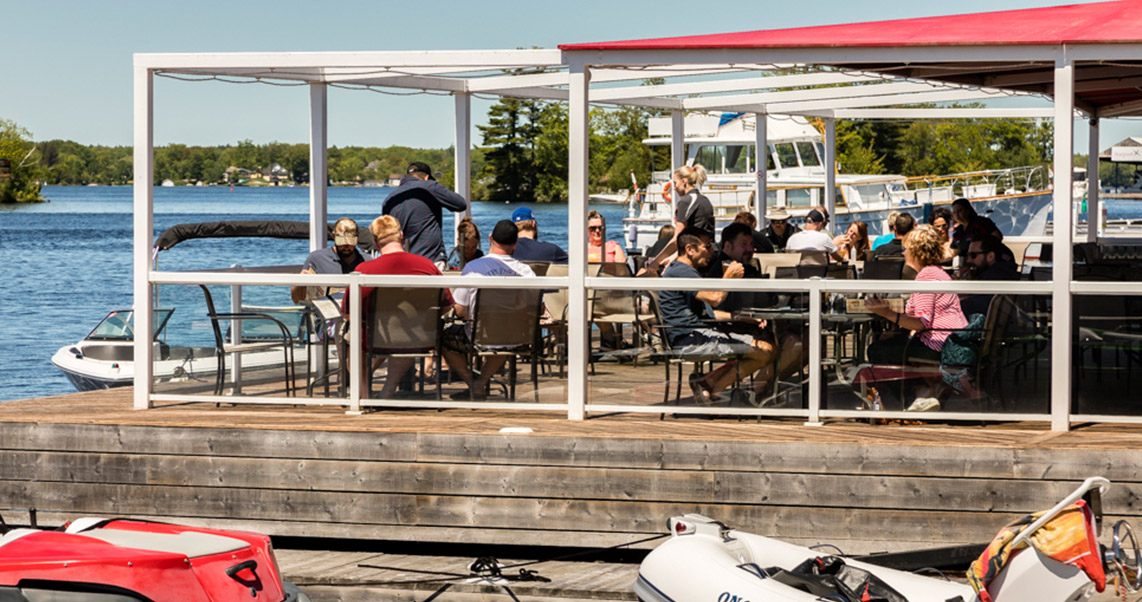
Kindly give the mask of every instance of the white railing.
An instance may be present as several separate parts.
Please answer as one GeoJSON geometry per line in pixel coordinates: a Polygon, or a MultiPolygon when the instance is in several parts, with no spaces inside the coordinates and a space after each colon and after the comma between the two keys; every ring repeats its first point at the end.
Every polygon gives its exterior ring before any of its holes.
{"type": "MultiPolygon", "coordinates": [[[[367,408],[439,408],[566,411],[571,416],[594,413],[692,414],[737,416],[802,417],[807,424],[819,424],[827,418],[873,418],[867,411],[822,408],[828,371],[810,370],[807,407],[797,409],[624,404],[592,399],[567,399],[560,403],[550,403],[384,399],[369,399],[360,389],[361,345],[350,345],[347,398],[238,396],[150,393],[150,402],[179,402],[194,401],[233,403],[347,406],[350,413],[358,413],[367,408]]],[[[584,295],[593,290],[655,291],[668,290],[716,290],[756,292],[807,293],[809,299],[808,330],[809,366],[820,366],[825,353],[822,331],[822,297],[826,294],[945,292],[969,294],[1049,295],[1055,290],[1052,281],[961,281],[933,282],[812,279],[804,280],[728,280],[590,277],[584,278],[584,295]]],[[[572,280],[563,277],[509,278],[442,276],[388,276],[263,273],[240,271],[151,272],[149,280],[153,285],[312,286],[345,288],[349,301],[351,332],[361,332],[361,287],[450,287],[568,289],[572,280]]],[[[1049,421],[1055,418],[1049,410],[1037,413],[938,412],[930,415],[899,411],[878,411],[874,418],[955,421],[1049,421]]],[[[1069,285],[1070,295],[1142,295],[1142,282],[1073,282],[1069,285]]],[[[1063,418],[1070,422],[1077,421],[1142,423],[1142,417],[1068,414],[1063,418]]],[[[588,392],[589,375],[580,370],[584,383],[580,390],[588,392]]],[[[568,328],[590,328],[590,324],[568,324],[568,328]]],[[[1051,407],[1045,396],[1044,408],[1051,407]]]]}

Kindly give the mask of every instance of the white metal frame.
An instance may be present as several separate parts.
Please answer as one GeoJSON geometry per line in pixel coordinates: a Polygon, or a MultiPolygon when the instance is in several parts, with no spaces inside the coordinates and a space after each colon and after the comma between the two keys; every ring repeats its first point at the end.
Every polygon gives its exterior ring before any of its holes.
{"type": "MultiPolygon", "coordinates": [[[[455,95],[457,192],[469,196],[470,100],[474,93],[569,101],[569,276],[565,279],[484,278],[480,286],[568,288],[570,324],[587,324],[587,289],[662,289],[661,281],[586,278],[585,225],[587,208],[588,112],[591,102],[669,108],[674,116],[672,165],[683,164],[684,110],[710,109],[750,111],[758,115],[757,148],[766,148],[765,114],[800,114],[825,118],[829,135],[827,157],[831,157],[835,119],[874,118],[1054,117],[1055,129],[1055,206],[1071,206],[1070,161],[1074,115],[1089,109],[1073,103],[1075,61],[1133,59],[1142,55],[1142,44],[1105,47],[1012,46],[996,47],[825,48],[572,51],[527,50],[408,52],[149,54],[135,55],[134,101],[135,105],[134,280],[136,332],[150,332],[153,284],[204,284],[347,285],[354,329],[358,327],[361,285],[456,286],[471,283],[448,276],[421,283],[414,277],[175,273],[152,270],[154,76],[282,81],[310,85],[311,198],[311,249],[325,245],[326,197],[327,93],[330,86],[377,86],[445,92],[455,95]],[[758,71],[796,65],[837,64],[840,60],[856,63],[928,63],[978,61],[1053,62],[1055,100],[1051,108],[938,109],[874,108],[911,103],[990,98],[1005,92],[835,69],[827,72],[756,77],[758,71]],[[700,80],[651,86],[614,87],[609,84],[650,77],[691,77],[700,80]],[[782,87],[824,86],[842,83],[860,85],[781,92],[782,87]],[[746,94],[723,93],[768,90],[746,94]]],[[[808,410],[767,410],[628,406],[590,402],[587,398],[588,330],[574,327],[569,330],[567,404],[506,404],[514,409],[566,409],[569,419],[582,420],[591,411],[805,416],[807,423],[819,424],[822,418],[864,415],[819,408],[821,382],[812,376],[808,410]]],[[[1062,262],[1051,283],[955,283],[955,292],[1051,293],[1054,301],[1052,360],[1056,366],[1070,366],[1071,294],[1113,294],[1089,284],[1072,282],[1069,262],[1062,262]]],[[[153,393],[152,347],[143,339],[135,343],[136,371],[135,408],[148,408],[155,402],[187,398],[153,393]]],[[[811,280],[774,283],[718,283],[727,290],[759,290],[865,292],[869,284],[811,280]]],[[[1065,430],[1076,417],[1069,414],[1070,371],[1053,370],[1049,420],[1054,430],[1065,430]]],[[[489,403],[385,401],[363,400],[355,374],[350,383],[350,411],[373,405],[400,407],[500,407],[489,403]]],[[[1053,241],[1057,249],[1068,249],[1072,238],[1070,211],[1057,212],[1053,241]]],[[[1045,415],[939,414],[940,419],[1000,420],[1049,418],[1045,415]]],[[[885,292],[944,290],[920,282],[880,287],[885,292]]],[[[766,170],[758,169],[757,212],[764,221],[766,170]]],[[[812,295],[811,334],[819,334],[820,296],[812,295]]],[[[250,403],[331,403],[327,400],[257,398],[250,403]]],[[[1138,112],[1142,107],[1126,105],[1099,110],[1094,116],[1138,112]]],[[[810,336],[810,357],[819,362],[822,353],[819,336],[810,336]]],[[[709,282],[670,281],[671,288],[701,288],[709,282]]],[[[1114,287],[1116,293],[1142,294],[1142,285],[1114,287]]],[[[360,348],[353,345],[350,359],[355,372],[360,363],[360,348]]],[[[1098,417],[1104,421],[1142,421],[1124,417],[1098,417]]]]}

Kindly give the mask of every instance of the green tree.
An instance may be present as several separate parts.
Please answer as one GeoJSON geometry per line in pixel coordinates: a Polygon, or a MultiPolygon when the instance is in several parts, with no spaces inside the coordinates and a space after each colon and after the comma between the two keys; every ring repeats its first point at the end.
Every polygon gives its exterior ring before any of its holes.
{"type": "Polygon", "coordinates": [[[503,98],[489,109],[488,126],[478,126],[483,136],[483,144],[491,148],[485,154],[487,174],[491,176],[489,188],[489,200],[496,201],[534,202],[538,177],[535,168],[535,140],[540,131],[539,124],[543,111],[543,105],[537,101],[512,98],[503,98]]]}
{"type": "Polygon", "coordinates": [[[44,174],[36,147],[30,140],[31,134],[11,120],[0,119],[0,159],[6,166],[6,173],[0,173],[0,203],[33,202],[41,202],[45,200],[40,193],[44,174]]]}

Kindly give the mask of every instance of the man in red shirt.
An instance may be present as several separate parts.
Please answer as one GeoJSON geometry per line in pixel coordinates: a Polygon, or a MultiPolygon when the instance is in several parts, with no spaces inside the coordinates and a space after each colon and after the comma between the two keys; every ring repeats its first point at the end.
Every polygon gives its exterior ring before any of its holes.
{"type": "MultiPolygon", "coordinates": [[[[403,246],[404,238],[400,224],[396,218],[390,215],[385,215],[374,220],[369,227],[381,256],[361,264],[354,271],[358,273],[370,275],[442,275],[433,261],[421,256],[406,252],[403,246]]],[[[385,384],[378,396],[383,399],[392,397],[403,377],[413,365],[413,358],[393,357],[388,359],[389,367],[385,384]]],[[[374,287],[362,287],[362,308],[371,308],[373,301],[374,287]]],[[[451,295],[445,288],[442,312],[446,311],[454,304],[451,295]]],[[[347,303],[343,302],[343,312],[347,313],[347,303]]],[[[374,371],[380,364],[370,367],[374,371]]],[[[367,380],[368,374],[362,376],[367,380]]]]}

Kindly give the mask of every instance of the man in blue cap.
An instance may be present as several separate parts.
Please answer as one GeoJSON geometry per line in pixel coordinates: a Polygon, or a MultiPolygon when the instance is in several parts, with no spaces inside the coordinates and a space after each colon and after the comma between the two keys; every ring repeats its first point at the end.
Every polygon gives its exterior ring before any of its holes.
{"type": "Polygon", "coordinates": [[[529,261],[548,262],[556,264],[568,264],[568,255],[566,251],[554,244],[536,240],[538,234],[536,221],[533,213],[528,207],[520,207],[514,211],[511,218],[519,230],[517,243],[512,255],[516,259],[522,261],[529,261]]]}

